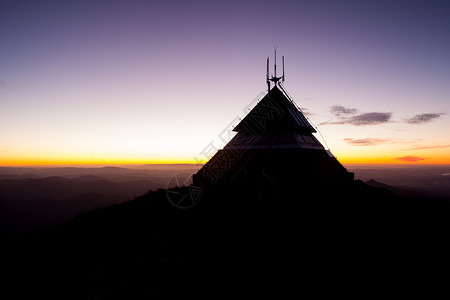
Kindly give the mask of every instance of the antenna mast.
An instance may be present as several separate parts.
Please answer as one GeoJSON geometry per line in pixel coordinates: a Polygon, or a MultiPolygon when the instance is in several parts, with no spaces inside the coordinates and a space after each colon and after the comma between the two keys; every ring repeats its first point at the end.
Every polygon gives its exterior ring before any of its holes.
{"type": "Polygon", "coordinates": [[[277,49],[275,46],[274,51],[274,77],[272,78],[277,78],[276,75],[276,69],[277,71],[276,66],[276,58],[277,60],[276,49],[277,49]]]}
{"type": "Polygon", "coordinates": [[[282,56],[282,60],[283,74],[281,77],[277,77],[277,72],[276,74],[277,69],[276,60],[277,60],[277,56],[276,52],[277,48],[275,46],[274,51],[274,75],[269,78],[269,56],[267,59],[267,65],[266,82],[268,86],[268,93],[270,90],[270,81],[271,81],[275,84],[273,85],[278,85],[278,83],[280,79],[281,79],[283,83],[285,79],[284,60],[284,56],[282,56]]]}
{"type": "Polygon", "coordinates": [[[269,57],[267,57],[267,67],[266,78],[266,82],[268,86],[268,91],[270,90],[270,86],[269,73],[269,57]]]}

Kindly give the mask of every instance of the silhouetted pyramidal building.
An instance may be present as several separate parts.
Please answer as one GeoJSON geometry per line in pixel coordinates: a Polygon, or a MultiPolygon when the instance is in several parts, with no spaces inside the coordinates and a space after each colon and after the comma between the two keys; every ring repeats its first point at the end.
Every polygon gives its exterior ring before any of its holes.
{"type": "Polygon", "coordinates": [[[315,129],[294,102],[279,81],[284,78],[284,69],[282,77],[272,76],[271,80],[267,75],[268,92],[234,129],[237,133],[224,148],[216,153],[194,176],[194,185],[206,188],[216,185],[224,185],[250,193],[259,192],[265,197],[278,194],[294,187],[300,190],[309,188],[313,185],[318,186],[342,185],[353,181],[353,173],[348,172],[338,161],[314,136],[315,129]],[[270,82],[274,82],[272,88],[270,82]]]}

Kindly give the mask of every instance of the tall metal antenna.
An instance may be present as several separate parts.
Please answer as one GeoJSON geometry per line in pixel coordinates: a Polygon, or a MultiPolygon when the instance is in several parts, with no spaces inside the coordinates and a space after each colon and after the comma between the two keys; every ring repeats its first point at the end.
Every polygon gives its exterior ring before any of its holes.
{"type": "Polygon", "coordinates": [[[269,57],[267,57],[267,67],[266,78],[266,82],[268,86],[268,91],[270,91],[270,87],[269,72],[269,57]]]}
{"type": "Polygon", "coordinates": [[[277,85],[280,79],[281,79],[283,83],[285,79],[284,60],[284,56],[282,56],[282,59],[283,73],[282,77],[277,77],[277,72],[276,74],[277,69],[277,65],[276,62],[277,58],[277,54],[276,52],[277,48],[275,46],[274,51],[274,75],[269,78],[269,58],[267,58],[267,66],[266,81],[268,85],[268,91],[270,91],[270,81],[274,82],[274,85],[277,85]]]}
{"type": "Polygon", "coordinates": [[[277,48],[275,46],[274,49],[274,77],[275,79],[277,75],[276,72],[277,68],[275,67],[277,67],[276,62],[277,57],[276,52],[277,48]]]}

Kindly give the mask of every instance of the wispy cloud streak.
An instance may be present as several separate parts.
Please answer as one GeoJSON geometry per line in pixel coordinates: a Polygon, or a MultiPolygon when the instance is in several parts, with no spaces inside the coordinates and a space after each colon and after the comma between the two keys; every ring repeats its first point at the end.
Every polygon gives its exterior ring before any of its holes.
{"type": "Polygon", "coordinates": [[[443,115],[445,115],[445,113],[425,113],[421,114],[417,114],[412,117],[408,118],[405,118],[404,121],[409,124],[421,124],[428,123],[434,120],[439,118],[443,115]]]}
{"type": "Polygon", "coordinates": [[[397,160],[407,162],[417,162],[422,160],[426,160],[427,158],[415,156],[405,156],[401,157],[398,157],[394,159],[397,160]]]}
{"type": "Polygon", "coordinates": [[[383,144],[390,143],[394,142],[390,139],[368,138],[360,139],[346,138],[343,140],[348,144],[352,146],[373,146],[383,144]]]}
{"type": "Polygon", "coordinates": [[[371,113],[365,113],[358,115],[352,117],[346,120],[347,124],[350,124],[358,126],[369,125],[376,125],[385,123],[389,122],[392,116],[392,113],[373,112],[371,113]]]}
{"type": "Polygon", "coordinates": [[[320,125],[344,125],[346,124],[358,126],[375,125],[382,124],[390,122],[393,113],[387,112],[373,112],[357,114],[359,110],[354,108],[349,108],[342,106],[337,105],[330,108],[330,112],[335,119],[333,120],[321,123],[320,125]]]}
{"type": "Polygon", "coordinates": [[[405,149],[406,151],[411,150],[418,150],[435,149],[446,148],[450,148],[450,145],[446,144],[448,145],[437,145],[427,146],[423,146],[411,148],[405,149]]]}
{"type": "Polygon", "coordinates": [[[330,108],[330,112],[334,115],[336,116],[349,115],[355,114],[359,111],[357,109],[351,108],[347,108],[343,106],[335,105],[330,108]]]}

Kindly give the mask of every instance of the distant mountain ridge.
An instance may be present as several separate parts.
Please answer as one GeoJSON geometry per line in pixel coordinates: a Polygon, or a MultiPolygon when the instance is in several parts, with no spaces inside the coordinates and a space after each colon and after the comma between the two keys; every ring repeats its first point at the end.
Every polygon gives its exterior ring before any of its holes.
{"type": "Polygon", "coordinates": [[[74,178],[86,175],[92,175],[112,179],[118,177],[132,176],[149,179],[147,177],[169,177],[175,174],[188,171],[194,173],[201,165],[188,165],[147,165],[131,167],[119,167],[115,166],[97,167],[77,167],[79,166],[70,167],[0,167],[0,179],[4,179],[13,178],[19,176],[23,178],[48,177],[55,176],[59,176],[67,178],[74,178]]]}
{"type": "Polygon", "coordinates": [[[151,181],[142,180],[123,183],[118,183],[95,176],[83,176],[78,178],[72,179],[56,176],[51,177],[11,180],[5,179],[0,181],[0,188],[3,200],[12,200],[16,201],[40,198],[50,198],[59,199],[79,194],[94,193],[114,195],[115,194],[130,196],[142,194],[149,190],[159,186],[151,181]]]}
{"type": "Polygon", "coordinates": [[[355,173],[355,178],[365,181],[368,181],[372,179],[397,188],[414,191],[435,197],[450,199],[450,175],[450,165],[380,165],[367,165],[363,166],[359,165],[348,165],[347,167],[353,172],[355,173]]]}
{"type": "Polygon", "coordinates": [[[379,188],[383,188],[388,190],[400,197],[410,198],[411,197],[426,197],[426,194],[409,189],[405,189],[388,185],[383,183],[381,183],[372,179],[369,180],[364,182],[368,185],[379,188]]]}
{"type": "Polygon", "coordinates": [[[160,184],[146,180],[141,180],[125,182],[114,182],[98,176],[86,175],[72,179],[57,176],[41,178],[13,179],[0,179],[0,203],[1,207],[0,216],[5,231],[10,234],[38,230],[69,219],[80,213],[84,213],[93,209],[120,203],[131,199],[150,190],[159,188],[160,184]]]}
{"type": "Polygon", "coordinates": [[[111,205],[130,200],[151,190],[162,188],[167,188],[174,176],[187,177],[196,171],[196,165],[148,165],[131,168],[119,167],[63,167],[39,168],[21,167],[17,168],[9,167],[0,167],[0,233],[9,234],[24,233],[44,228],[72,218],[77,214],[86,212],[92,209],[111,205]]]}

